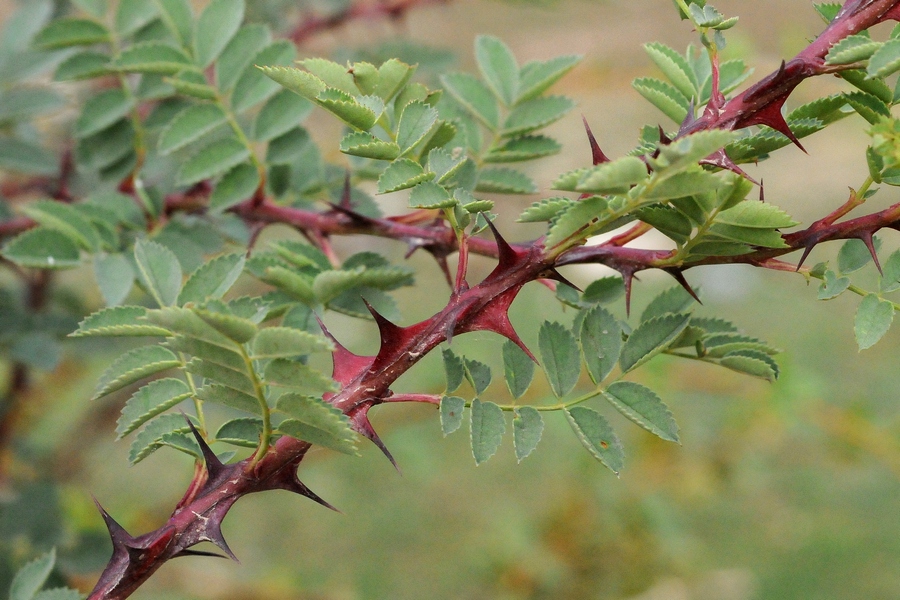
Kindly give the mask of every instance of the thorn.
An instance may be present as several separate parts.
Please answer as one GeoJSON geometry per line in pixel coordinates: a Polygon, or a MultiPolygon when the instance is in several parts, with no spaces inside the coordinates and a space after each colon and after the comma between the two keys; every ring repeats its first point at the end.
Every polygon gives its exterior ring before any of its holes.
{"type": "MultiPolygon", "coordinates": [[[[805,153],[808,153],[788,125],[781,111],[790,91],[765,106],[760,110],[750,115],[744,119],[739,119],[734,126],[734,130],[753,125],[765,125],[783,134],[793,143],[805,153]]],[[[782,71],[784,68],[784,62],[782,62],[782,71]]]]}
{"type": "Polygon", "coordinates": [[[353,423],[353,429],[375,444],[382,452],[401,476],[402,472],[393,456],[373,428],[368,418],[367,413],[372,404],[367,404],[352,411],[348,416],[353,423]]]}
{"type": "Polygon", "coordinates": [[[508,244],[491,221],[487,218],[486,221],[492,233],[498,247],[498,257],[499,255],[498,265],[495,270],[506,270],[510,268],[519,261],[521,254],[508,244]]]}
{"type": "Polygon", "coordinates": [[[327,508],[336,512],[340,513],[341,511],[323,499],[313,492],[304,484],[299,479],[296,474],[297,462],[283,467],[270,481],[271,485],[271,489],[279,489],[295,493],[310,499],[327,508]]]}
{"type": "Polygon", "coordinates": [[[631,268],[621,271],[623,277],[623,281],[625,289],[626,316],[630,316],[632,285],[634,277],[634,270],[631,268]]]}
{"type": "Polygon", "coordinates": [[[720,149],[714,153],[699,162],[702,164],[707,164],[731,171],[743,177],[754,184],[759,185],[759,183],[750,176],[728,157],[724,149],[720,149]]]}
{"type": "Polygon", "coordinates": [[[674,268],[667,268],[662,269],[675,279],[690,295],[695,301],[702,305],[703,304],[698,295],[686,279],[680,269],[674,268]]]}
{"type": "Polygon", "coordinates": [[[375,357],[361,356],[357,355],[349,351],[339,342],[334,337],[317,314],[316,319],[324,335],[333,343],[335,348],[332,354],[333,367],[332,378],[343,387],[347,386],[357,377],[369,369],[375,357]]]}
{"type": "Polygon", "coordinates": [[[207,473],[207,485],[212,481],[218,478],[225,470],[225,465],[221,462],[202,436],[185,413],[181,412],[186,421],[195,439],[200,447],[206,467],[207,473]]]}
{"type": "Polygon", "coordinates": [[[541,278],[553,280],[564,284],[575,289],[583,294],[583,290],[559,273],[556,268],[550,268],[549,270],[543,273],[541,278]]]}
{"type": "Polygon", "coordinates": [[[536,363],[538,362],[530,350],[521,339],[515,330],[509,318],[508,310],[522,286],[520,285],[509,289],[494,298],[466,324],[462,332],[481,331],[490,331],[498,334],[510,340],[518,346],[536,363]]]}
{"type": "Polygon", "coordinates": [[[177,553],[172,556],[172,558],[191,556],[198,556],[213,557],[227,559],[228,557],[224,555],[212,552],[195,550],[189,549],[183,549],[177,553]]]}
{"type": "Polygon", "coordinates": [[[105,523],[114,546],[114,548],[127,548],[133,544],[135,540],[102,506],[96,498],[92,498],[101,515],[105,523]]]}
{"type": "Polygon", "coordinates": [[[668,145],[672,143],[672,139],[668,137],[661,125],[658,125],[659,137],[659,143],[662,145],[668,145]]]}
{"type": "Polygon", "coordinates": [[[695,119],[695,100],[692,95],[689,105],[687,113],[680,126],[679,131],[680,132],[686,129],[695,119]]]}
{"type": "Polygon", "coordinates": [[[595,165],[601,164],[606,162],[610,162],[610,159],[603,153],[596,140],[584,115],[582,115],[582,118],[592,153],[592,164],[595,165]]]}
{"type": "Polygon", "coordinates": [[[353,207],[351,201],[352,190],[351,189],[351,177],[349,169],[345,174],[344,183],[341,198],[339,205],[348,211],[352,211],[353,207]]]}
{"type": "Polygon", "coordinates": [[[814,242],[805,247],[802,255],[796,267],[796,271],[799,271],[815,246],[817,244],[814,242]]]}
{"type": "Polygon", "coordinates": [[[236,562],[240,562],[230,548],[227,543],[221,530],[221,522],[213,520],[211,516],[207,527],[205,528],[203,536],[205,540],[211,542],[224,552],[226,556],[236,562]]]}
{"type": "Polygon", "coordinates": [[[368,369],[377,369],[386,361],[393,360],[397,357],[392,356],[397,350],[405,347],[422,331],[431,325],[431,319],[406,327],[399,327],[384,317],[363,297],[363,302],[373,317],[379,329],[380,339],[380,345],[378,353],[371,361],[368,369]]]}
{"type": "Polygon", "coordinates": [[[759,201],[761,202],[765,202],[764,182],[764,178],[760,178],[759,189],[760,187],[759,194],[759,201]]]}
{"type": "Polygon", "coordinates": [[[883,276],[882,268],[875,248],[872,234],[868,232],[864,232],[859,235],[859,239],[863,241],[871,255],[876,267],[881,275],[883,276]]]}

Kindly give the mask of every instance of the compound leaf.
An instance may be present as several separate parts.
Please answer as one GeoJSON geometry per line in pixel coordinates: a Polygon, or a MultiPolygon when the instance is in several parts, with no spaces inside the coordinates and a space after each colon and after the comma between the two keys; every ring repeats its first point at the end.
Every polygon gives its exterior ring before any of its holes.
{"type": "Polygon", "coordinates": [[[612,384],[604,391],[603,395],[616,409],[629,419],[648,431],[667,441],[678,442],[678,427],[669,409],[653,391],[639,383],[619,381],[612,384]]]}
{"type": "Polygon", "coordinates": [[[624,451],[620,441],[606,419],[596,411],[590,408],[582,406],[576,406],[565,411],[567,420],[581,442],[588,451],[604,465],[618,475],[624,466],[624,451]]]}

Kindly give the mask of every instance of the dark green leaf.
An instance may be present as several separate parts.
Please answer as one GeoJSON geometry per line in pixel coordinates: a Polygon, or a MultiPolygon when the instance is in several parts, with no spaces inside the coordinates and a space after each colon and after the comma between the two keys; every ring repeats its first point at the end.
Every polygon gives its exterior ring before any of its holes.
{"type": "Polygon", "coordinates": [[[799,223],[793,220],[789,215],[776,206],[756,200],[745,200],[730,208],[719,213],[716,218],[716,222],[726,224],[744,227],[759,228],[783,228],[795,226],[799,223]]]}
{"type": "Polygon", "coordinates": [[[484,392],[490,384],[492,379],[492,374],[489,366],[476,360],[468,359],[464,358],[463,360],[465,367],[465,377],[478,395],[484,392]]]}
{"type": "Polygon", "coordinates": [[[636,383],[620,381],[610,385],[604,393],[604,397],[620,412],[625,416],[648,431],[667,441],[678,442],[678,427],[669,409],[653,391],[646,387],[636,383]]]}
{"type": "MultiPolygon", "coordinates": [[[[157,417],[149,422],[145,428],[135,437],[129,452],[129,460],[132,465],[139,462],[164,445],[161,441],[166,435],[191,432],[186,417],[181,414],[165,414],[157,417]]],[[[196,420],[192,417],[188,417],[192,420],[196,424],[196,420]]]]}
{"type": "Polygon", "coordinates": [[[52,21],[34,37],[32,44],[39,48],[52,49],[83,45],[90,45],[108,42],[110,38],[109,31],[101,24],[93,20],[73,18],[63,18],[52,21]]]}
{"type": "Polygon", "coordinates": [[[198,65],[205,68],[217,58],[237,32],[244,15],[244,0],[212,0],[203,11],[197,20],[194,35],[194,44],[195,58],[198,65]]]}
{"type": "Polygon", "coordinates": [[[121,89],[113,89],[99,93],[86,101],[80,115],[75,124],[74,134],[78,138],[86,137],[103,130],[114,124],[129,113],[134,104],[134,100],[126,95],[121,89]]]}
{"type": "Polygon", "coordinates": [[[225,385],[215,383],[211,383],[199,388],[196,393],[196,397],[205,402],[210,402],[223,405],[228,407],[258,415],[262,415],[260,401],[254,396],[225,385]]]}
{"type": "Polygon", "coordinates": [[[248,448],[256,448],[259,443],[263,429],[263,423],[261,419],[253,418],[237,418],[226,422],[220,427],[215,436],[217,441],[248,448]]]}
{"type": "Polygon", "coordinates": [[[455,391],[461,384],[465,376],[465,367],[462,359],[451,350],[445,347],[442,351],[443,361],[447,383],[446,389],[449,393],[455,391]]]}
{"type": "Polygon", "coordinates": [[[259,170],[251,164],[245,162],[237,165],[223,175],[215,187],[210,197],[210,211],[215,212],[221,212],[252,197],[260,186],[259,170]]]}
{"type": "Polygon", "coordinates": [[[157,415],[173,407],[191,396],[191,390],[184,381],[172,378],[166,378],[153,381],[142,387],[128,399],[117,422],[117,439],[124,437],[157,415]]]}
{"type": "Polygon", "coordinates": [[[471,439],[473,455],[477,466],[486,461],[494,455],[499,447],[506,429],[505,417],[499,406],[492,402],[483,402],[477,398],[472,401],[471,410],[471,439]]]}
{"type": "Polygon", "coordinates": [[[687,326],[690,320],[690,314],[668,314],[644,322],[632,332],[623,346],[619,362],[623,372],[628,372],[641,365],[657,354],[665,350],[681,333],[687,326]]]}
{"type": "Polygon", "coordinates": [[[174,304],[181,289],[182,281],[182,270],[177,258],[168,248],[156,242],[140,239],[135,244],[134,253],[139,275],[142,283],[159,306],[170,306],[174,304]]]}
{"type": "Polygon", "coordinates": [[[884,117],[890,117],[890,111],[886,103],[881,99],[868,93],[862,92],[849,93],[844,96],[848,104],[858,113],[871,124],[876,124],[884,117]]]}
{"type": "Polygon", "coordinates": [[[299,125],[309,115],[313,108],[313,103],[289,90],[282,90],[269,99],[259,112],[254,123],[254,139],[261,141],[267,141],[279,136],[299,125]]]}
{"type": "Polygon", "coordinates": [[[788,247],[781,235],[777,230],[732,226],[718,223],[709,228],[709,233],[719,237],[734,241],[752,245],[770,248],[786,248],[788,247]]]}
{"type": "Polygon", "coordinates": [[[553,391],[557,397],[561,397],[569,393],[578,381],[581,369],[581,361],[578,346],[574,336],[571,331],[560,323],[545,321],[542,325],[539,332],[539,348],[544,370],[553,391]]]}
{"type": "Polygon", "coordinates": [[[419,163],[409,159],[396,159],[382,173],[378,178],[377,189],[377,193],[382,194],[389,193],[413,187],[420,183],[434,179],[434,174],[430,172],[426,172],[419,163]]]}
{"type": "Polygon", "coordinates": [[[58,164],[55,156],[39,146],[32,143],[0,135],[0,168],[27,174],[46,175],[55,175],[58,171],[58,164]]]}
{"type": "Polygon", "coordinates": [[[23,267],[59,269],[76,267],[80,264],[80,253],[77,245],[67,236],[56,230],[45,227],[37,227],[22,233],[8,241],[2,248],[2,255],[7,259],[23,267]]]}
{"type": "Polygon", "coordinates": [[[894,312],[893,303],[879,298],[877,294],[868,294],[863,299],[858,308],[855,319],[854,333],[860,350],[869,348],[877,343],[888,331],[892,323],[894,312]]]}
{"type": "Polygon", "coordinates": [[[109,73],[108,69],[111,59],[107,54],[90,50],[86,50],[70,56],[59,64],[54,74],[54,81],[63,81],[87,79],[101,76],[109,73]]]}
{"type": "Polygon", "coordinates": [[[99,398],[156,373],[181,365],[181,361],[170,351],[162,346],[153,345],[138,348],[125,353],[115,360],[103,373],[100,377],[93,399],[99,398]]]}
{"type": "Polygon", "coordinates": [[[643,322],[668,313],[681,313],[688,312],[693,306],[696,301],[682,286],[673,286],[656,296],[645,309],[641,314],[640,321],[643,322]]]}
{"type": "Polygon", "coordinates": [[[609,276],[594,281],[585,288],[582,298],[583,302],[594,304],[607,304],[616,300],[624,295],[624,284],[622,278],[617,276],[609,276]]]}
{"type": "Polygon", "coordinates": [[[440,405],[440,415],[441,425],[444,436],[454,432],[460,428],[464,416],[465,402],[463,398],[452,396],[443,396],[440,405]]]}
{"type": "Polygon", "coordinates": [[[211,143],[203,148],[182,164],[179,170],[177,180],[178,185],[190,185],[226,172],[249,157],[250,151],[245,145],[235,138],[226,138],[211,143]]]}
{"type": "Polygon", "coordinates": [[[624,451],[620,441],[606,419],[593,409],[581,406],[577,406],[566,410],[567,420],[581,442],[588,451],[604,465],[618,475],[624,466],[624,451]]]}
{"type": "Polygon", "coordinates": [[[191,106],[181,112],[171,120],[161,133],[158,144],[160,154],[165,155],[182,148],[199,139],[219,126],[225,123],[227,118],[222,109],[214,104],[208,104],[204,103],[191,106]]]}
{"type": "Polygon", "coordinates": [[[504,372],[507,386],[511,394],[514,398],[519,398],[527,391],[533,378],[535,368],[535,364],[531,358],[516,344],[509,339],[504,344],[502,351],[504,363],[504,372]]]}
{"type": "Polygon", "coordinates": [[[306,365],[301,363],[284,359],[274,359],[266,366],[264,377],[266,382],[272,385],[294,389],[306,393],[320,393],[328,391],[337,391],[337,385],[330,378],[306,365]]]}
{"type": "Polygon", "coordinates": [[[622,348],[622,331],[620,325],[613,315],[600,306],[596,306],[586,313],[582,321],[579,336],[584,357],[589,373],[593,381],[598,384],[604,380],[616,365],[622,348]]]}
{"type": "Polygon", "coordinates": [[[97,231],[88,219],[83,216],[74,207],[60,202],[48,200],[39,200],[23,207],[23,212],[41,225],[61,232],[85,250],[90,251],[95,251],[99,248],[101,241],[97,231]]]}
{"type": "Polygon", "coordinates": [[[542,418],[539,411],[529,406],[517,407],[514,412],[515,416],[513,420],[514,438],[514,443],[517,460],[520,462],[529,455],[536,447],[542,436],[544,426],[542,418]]]}
{"type": "Polygon", "coordinates": [[[560,215],[552,225],[544,243],[546,248],[551,248],[575,236],[581,232],[596,219],[604,214],[607,208],[607,201],[599,196],[591,196],[576,203],[560,215]]]}
{"type": "Polygon", "coordinates": [[[725,367],[740,373],[746,374],[773,382],[777,379],[778,375],[777,366],[771,358],[764,354],[751,351],[741,351],[729,354],[720,359],[720,364],[725,367]]]}

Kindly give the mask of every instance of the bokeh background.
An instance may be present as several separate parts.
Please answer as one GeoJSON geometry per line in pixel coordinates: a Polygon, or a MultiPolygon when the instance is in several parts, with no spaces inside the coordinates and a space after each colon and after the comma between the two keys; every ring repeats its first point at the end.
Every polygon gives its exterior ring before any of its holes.
{"type": "MultiPolygon", "coordinates": [[[[375,412],[373,421],[404,471],[401,477],[371,444],[360,459],[317,450],[302,464],[301,479],[344,513],[334,513],[283,492],[245,498],[230,513],[223,531],[242,563],[196,557],[169,563],[133,596],[145,600],[593,599],[628,600],[894,599],[900,597],[900,331],[891,332],[875,348],[858,353],[852,333],[857,296],[819,303],[803,276],[740,267],[694,269],[687,274],[705,298],[697,313],[729,317],[745,331],[783,348],[780,380],[773,385],[712,367],[664,358],[652,361],[637,377],[660,393],[680,423],[682,445],[666,444],[606,410],[626,446],[627,467],[618,479],[583,450],[560,415],[549,415],[543,440],[534,454],[518,466],[509,437],[493,460],[475,468],[464,429],[444,439],[433,407],[393,405],[375,412]]],[[[57,545],[67,583],[90,589],[110,550],[92,500],[93,493],[133,534],[153,529],[163,523],[193,472],[189,458],[163,450],[132,469],[127,466],[127,443],[114,443],[114,421],[127,395],[117,394],[93,405],[87,401],[99,371],[125,346],[71,343],[61,365],[40,377],[18,419],[14,452],[3,458],[8,480],[0,498],[0,539],[6,559],[57,545]]],[[[656,72],[640,45],[658,39],[681,50],[695,38],[688,25],[677,19],[671,0],[449,0],[414,8],[400,21],[354,22],[311,39],[303,54],[344,57],[368,51],[417,52],[426,72],[474,68],[471,49],[476,34],[498,34],[522,61],[578,52],[586,58],[555,90],[575,98],[606,153],[617,157],[633,147],[641,124],[670,123],[630,87],[631,79],[656,72]]],[[[852,117],[803,142],[808,154],[790,146],[748,172],[765,183],[765,197],[805,222],[835,209],[866,176],[864,122],[852,117]]],[[[726,55],[743,57],[760,78],[803,47],[823,26],[808,0],[718,0],[717,8],[742,20],[729,34],[726,55]]],[[[432,261],[416,254],[411,259],[421,287],[398,293],[405,324],[431,314],[446,300],[446,287],[432,261]]],[[[534,176],[545,189],[557,173],[588,164],[589,152],[577,111],[552,128],[564,144],[564,153],[540,163],[534,176]]],[[[572,320],[548,290],[534,284],[513,304],[513,322],[533,347],[540,319],[572,320]]],[[[284,27],[307,11],[332,11],[339,5],[247,1],[253,15],[284,27]]],[[[440,394],[444,387],[440,360],[429,356],[395,388],[440,394]]],[[[374,350],[371,325],[332,317],[329,324],[344,343],[358,353],[374,350]]],[[[501,340],[478,332],[454,340],[454,349],[497,366],[501,340]]],[[[532,238],[538,231],[513,223],[514,214],[533,199],[500,198],[501,228],[512,240],[532,238]]],[[[648,272],[635,286],[635,313],[671,281],[648,272]]],[[[789,101],[789,106],[843,88],[840,80],[806,81],[789,101]]],[[[405,249],[389,242],[349,239],[338,242],[341,253],[373,247],[398,259],[405,249]]],[[[338,161],[336,128],[324,122],[315,133],[338,161]]],[[[565,273],[580,285],[606,273],[582,267],[565,273]]],[[[870,201],[872,211],[898,200],[891,187],[870,201]]],[[[72,273],[68,282],[82,281],[89,305],[95,293],[87,273],[72,273]]],[[[816,249],[809,264],[835,257],[837,246],[816,249]]],[[[540,403],[549,390],[539,379],[526,400],[540,403]]],[[[897,246],[896,233],[884,233],[884,257],[897,246]]],[[[476,260],[472,280],[489,271],[489,261],[476,260]]],[[[5,560],[0,579],[1,595],[11,569],[5,560]]],[[[505,398],[497,381],[485,397],[505,398]]],[[[15,7],[11,0],[0,0],[3,16],[15,7]]],[[[874,285],[875,278],[863,272],[860,285],[874,285]]],[[[269,236],[292,235],[287,229],[273,228],[269,236]]]]}

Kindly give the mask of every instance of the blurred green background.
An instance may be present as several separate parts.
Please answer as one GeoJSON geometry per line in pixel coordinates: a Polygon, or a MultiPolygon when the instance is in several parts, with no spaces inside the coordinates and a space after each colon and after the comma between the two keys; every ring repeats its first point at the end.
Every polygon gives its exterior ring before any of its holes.
{"type": "MultiPolygon", "coordinates": [[[[626,447],[627,467],[618,480],[582,449],[561,415],[550,414],[542,442],[534,454],[517,466],[509,436],[495,459],[475,468],[464,429],[444,439],[433,406],[390,406],[373,412],[373,422],[404,471],[401,477],[371,444],[358,460],[323,450],[312,452],[299,472],[305,484],[343,511],[341,515],[282,492],[248,497],[234,507],[223,529],[241,564],[197,557],[168,563],[134,597],[140,599],[612,599],[651,600],[900,599],[900,423],[897,409],[900,332],[891,332],[873,349],[859,353],[852,334],[856,296],[820,303],[802,276],[740,267],[708,267],[687,273],[706,298],[698,313],[729,317],[745,331],[782,347],[780,381],[771,385],[713,367],[665,358],[654,360],[637,374],[666,400],[682,428],[681,446],[663,443],[606,409],[626,447]]],[[[99,372],[124,347],[103,343],[72,343],[59,368],[41,375],[15,425],[20,434],[4,461],[0,530],[3,552],[14,560],[56,544],[63,574],[86,592],[110,553],[91,493],[135,535],[163,524],[193,472],[190,459],[171,451],[159,452],[135,468],[127,468],[127,443],[113,443],[115,420],[127,394],[118,393],[97,404],[86,402],[99,372]]],[[[472,69],[471,47],[475,34],[502,36],[521,60],[584,53],[585,61],[556,88],[575,98],[607,154],[617,157],[633,147],[640,126],[665,120],[629,86],[634,77],[655,73],[640,44],[658,39],[682,50],[693,38],[689,25],[678,21],[670,0],[574,0],[497,2],[462,0],[415,8],[400,22],[355,23],[314,38],[303,53],[329,55],[404,38],[456,53],[458,67],[472,69]]],[[[805,222],[831,211],[866,177],[864,123],[853,117],[804,142],[808,155],[790,146],[748,172],[765,183],[766,198],[805,222]]],[[[743,56],[759,78],[797,51],[823,27],[807,0],[718,0],[717,8],[742,20],[729,34],[728,54],[743,56]]],[[[429,257],[413,255],[419,287],[398,293],[405,324],[429,315],[446,302],[446,285],[429,257]]],[[[572,320],[547,289],[534,283],[514,303],[512,321],[533,348],[541,319],[572,320]]],[[[553,127],[566,150],[540,164],[535,177],[545,188],[557,173],[588,164],[589,153],[577,112],[553,127]]],[[[357,353],[373,352],[373,325],[329,316],[336,337],[357,353]]],[[[432,355],[394,389],[438,393],[444,389],[440,360],[432,355]]],[[[454,340],[454,349],[497,366],[501,339],[477,332],[454,340]]],[[[528,200],[501,198],[499,227],[513,240],[529,239],[539,232],[511,222],[528,200]]],[[[671,281],[649,272],[634,286],[635,313],[671,281]]],[[[405,248],[389,242],[345,238],[337,244],[341,253],[375,248],[399,259],[405,248]]],[[[800,86],[789,106],[841,88],[839,80],[816,80],[800,86]]],[[[90,277],[76,272],[61,278],[98,303],[90,277]]],[[[326,124],[316,133],[338,161],[336,130],[326,124]]],[[[606,273],[582,267],[565,273],[580,285],[606,273]]],[[[256,2],[260,18],[296,17],[288,2],[268,13],[256,2]]],[[[871,211],[897,201],[891,187],[871,200],[871,211]]],[[[540,380],[525,400],[540,403],[549,390],[540,380]]],[[[808,264],[834,257],[837,247],[817,248],[808,264]]],[[[489,272],[490,261],[475,260],[471,281],[489,272]]],[[[506,401],[502,383],[496,380],[485,398],[506,401]]],[[[896,248],[895,233],[885,233],[884,257],[896,248]]],[[[10,578],[7,561],[0,576],[0,590],[10,578]]],[[[293,235],[276,227],[268,235],[293,235]]]]}

